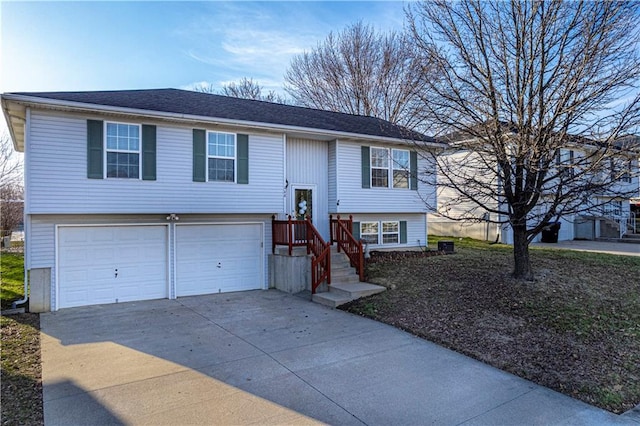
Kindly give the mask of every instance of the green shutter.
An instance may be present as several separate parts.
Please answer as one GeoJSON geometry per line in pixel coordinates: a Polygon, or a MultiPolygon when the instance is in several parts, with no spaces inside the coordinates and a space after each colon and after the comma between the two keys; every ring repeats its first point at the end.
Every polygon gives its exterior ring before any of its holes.
{"type": "Polygon", "coordinates": [[[150,125],[142,125],[142,180],[156,180],[156,126],[150,125]]]}
{"type": "Polygon", "coordinates": [[[410,190],[418,190],[418,166],[417,151],[410,151],[410,190]]]}
{"type": "Polygon", "coordinates": [[[248,135],[244,134],[238,134],[237,137],[237,184],[249,184],[249,160],[248,135]]]}
{"type": "Polygon", "coordinates": [[[193,181],[198,182],[206,182],[206,131],[199,129],[193,129],[193,181]]]}
{"type": "Polygon", "coordinates": [[[353,230],[352,234],[356,240],[356,241],[360,239],[360,222],[353,222],[353,230]]]}
{"type": "Polygon", "coordinates": [[[103,132],[103,121],[95,120],[87,120],[87,177],[91,179],[104,179],[103,168],[103,143],[104,139],[103,132]]]}
{"type": "Polygon", "coordinates": [[[407,242],[407,222],[405,221],[400,221],[400,243],[402,244],[406,244],[407,242]]]}
{"type": "Polygon", "coordinates": [[[367,146],[361,146],[361,155],[362,177],[362,188],[370,188],[370,148],[367,146]]]}

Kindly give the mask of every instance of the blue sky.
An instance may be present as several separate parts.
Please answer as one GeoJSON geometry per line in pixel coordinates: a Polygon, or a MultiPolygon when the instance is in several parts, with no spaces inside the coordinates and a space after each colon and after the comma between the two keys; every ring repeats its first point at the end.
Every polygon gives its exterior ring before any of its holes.
{"type": "Polygon", "coordinates": [[[33,91],[104,90],[169,87],[185,88],[203,81],[217,86],[251,76],[267,89],[280,91],[284,74],[293,55],[313,48],[332,31],[339,31],[347,25],[361,20],[381,30],[401,29],[404,21],[404,2],[216,2],[21,2],[1,1],[0,92],[33,91]]]}

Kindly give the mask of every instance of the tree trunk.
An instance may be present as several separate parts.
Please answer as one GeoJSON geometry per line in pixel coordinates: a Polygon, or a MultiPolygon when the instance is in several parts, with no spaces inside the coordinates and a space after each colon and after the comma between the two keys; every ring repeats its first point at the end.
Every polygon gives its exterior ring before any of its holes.
{"type": "Polygon", "coordinates": [[[533,275],[530,262],[529,249],[529,242],[527,241],[526,225],[521,225],[513,226],[513,237],[514,269],[513,276],[518,279],[533,280],[533,275]]]}

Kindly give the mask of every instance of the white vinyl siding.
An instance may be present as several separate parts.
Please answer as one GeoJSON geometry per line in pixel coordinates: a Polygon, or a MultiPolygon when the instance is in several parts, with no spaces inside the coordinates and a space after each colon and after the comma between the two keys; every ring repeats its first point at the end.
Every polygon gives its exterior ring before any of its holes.
{"type": "Polygon", "coordinates": [[[418,155],[418,169],[420,173],[420,180],[417,191],[391,188],[362,188],[361,146],[369,144],[351,142],[340,140],[337,144],[337,154],[338,158],[337,177],[338,186],[337,197],[339,204],[336,208],[336,213],[345,214],[350,212],[367,213],[424,213],[435,207],[435,172],[425,176],[424,170],[435,170],[434,166],[423,156],[418,155]]]}
{"type": "Polygon", "coordinates": [[[337,144],[335,140],[329,142],[328,151],[328,207],[329,213],[335,213],[337,206],[337,192],[338,188],[337,175],[337,144]]]}
{"type": "Polygon", "coordinates": [[[34,111],[31,115],[31,132],[29,142],[29,154],[26,159],[29,172],[27,186],[29,192],[28,213],[48,214],[157,213],[273,213],[282,211],[283,169],[284,153],[282,135],[249,134],[249,185],[201,185],[192,179],[192,128],[157,125],[157,181],[146,181],[134,179],[87,179],[86,119],[95,117],[46,114],[34,111]]]}

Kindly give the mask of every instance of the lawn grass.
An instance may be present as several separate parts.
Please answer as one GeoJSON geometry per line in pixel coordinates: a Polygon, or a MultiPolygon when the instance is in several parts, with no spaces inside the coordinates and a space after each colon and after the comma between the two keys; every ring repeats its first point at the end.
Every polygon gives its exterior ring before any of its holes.
{"type": "Polygon", "coordinates": [[[0,255],[0,301],[2,309],[10,308],[13,301],[21,299],[24,294],[24,258],[22,253],[1,252],[0,255]]]}
{"type": "MultiPolygon", "coordinates": [[[[39,324],[39,314],[26,313],[8,316],[0,315],[0,333],[2,348],[0,355],[0,376],[1,420],[3,425],[44,425],[43,415],[40,347],[39,324]]],[[[0,290],[2,310],[10,308],[13,301],[22,298],[24,294],[23,279],[24,264],[22,253],[1,252],[0,257],[0,290]]]]}
{"type": "Polygon", "coordinates": [[[455,254],[446,256],[414,257],[387,255],[367,264],[368,281],[389,287],[389,291],[345,305],[347,310],[385,322],[591,404],[619,413],[629,410],[640,402],[640,258],[636,257],[531,247],[531,259],[536,277],[535,281],[514,280],[510,275],[513,265],[512,247],[467,239],[432,237],[429,242],[431,247],[437,246],[437,240],[449,239],[455,242],[455,254]]]}

